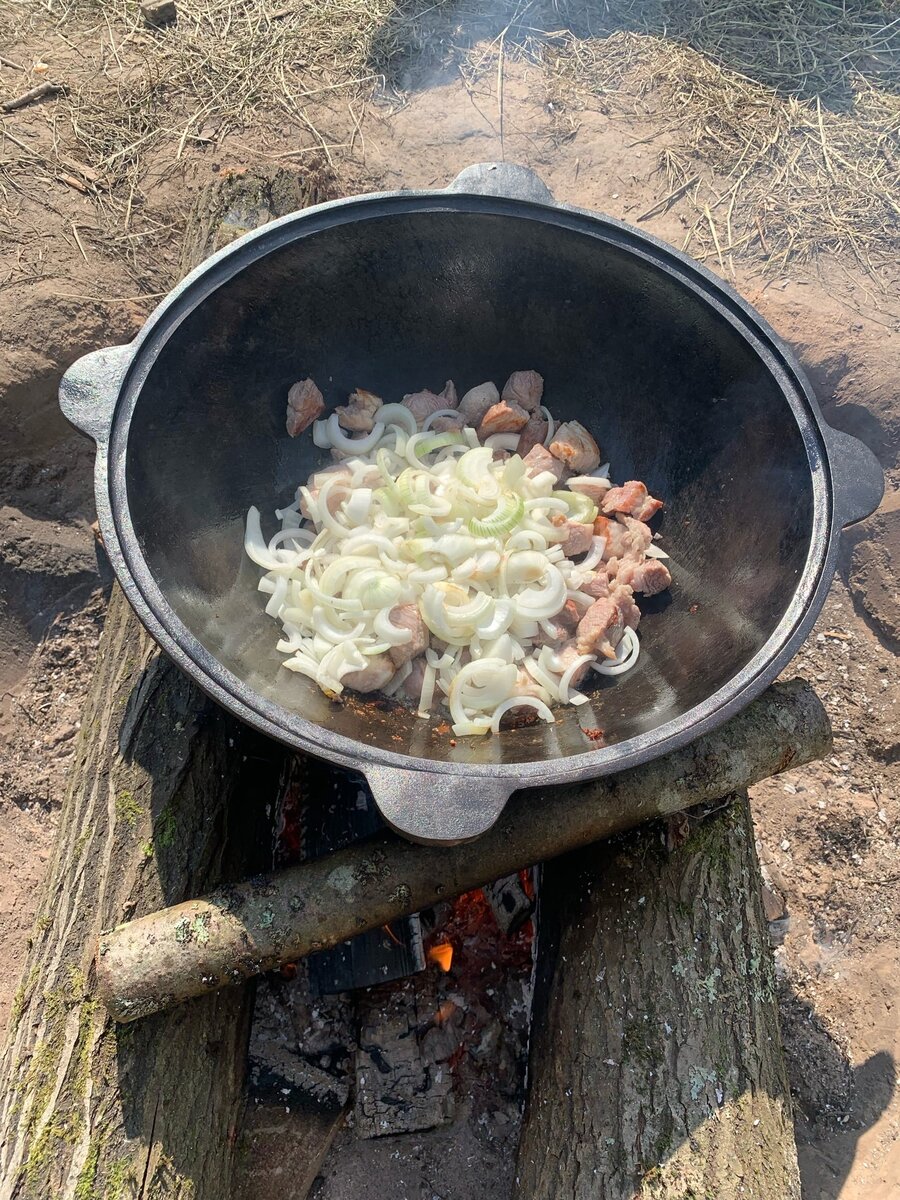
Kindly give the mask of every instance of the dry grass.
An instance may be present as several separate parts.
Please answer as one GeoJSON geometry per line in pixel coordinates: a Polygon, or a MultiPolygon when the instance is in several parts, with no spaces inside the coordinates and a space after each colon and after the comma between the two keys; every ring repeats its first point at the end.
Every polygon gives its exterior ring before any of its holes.
{"type": "MultiPolygon", "coordinates": [[[[192,146],[217,146],[228,135],[252,127],[257,152],[300,162],[308,153],[329,159],[349,146],[331,143],[317,124],[320,105],[413,88],[445,68],[461,69],[470,80],[495,72],[500,54],[525,55],[546,65],[550,93],[572,112],[583,104],[600,104],[622,115],[667,111],[667,124],[676,126],[660,164],[667,174],[667,189],[694,206],[688,246],[697,254],[722,258],[750,251],[776,263],[824,250],[850,251],[876,268],[891,251],[897,213],[898,21],[895,7],[868,0],[650,0],[180,0],[178,25],[156,32],[143,25],[136,0],[5,0],[0,7],[0,44],[29,40],[75,85],[53,105],[53,147],[36,155],[0,145],[0,188],[27,189],[37,177],[65,173],[88,185],[97,201],[105,234],[143,256],[170,228],[149,229],[140,214],[144,192],[160,185],[192,146]]],[[[30,77],[0,76],[8,94],[30,77]]]]}
{"type": "Polygon", "coordinates": [[[694,214],[684,245],[700,258],[715,258],[724,271],[732,254],[750,251],[779,269],[791,258],[807,260],[820,252],[851,252],[872,273],[895,260],[900,219],[900,98],[892,91],[878,89],[858,75],[851,104],[835,112],[816,98],[780,94],[775,89],[720,65],[686,45],[645,34],[619,33],[604,39],[565,38],[546,55],[559,98],[570,106],[595,102],[617,112],[666,111],[670,117],[660,162],[673,204],[685,194],[694,214]]]}

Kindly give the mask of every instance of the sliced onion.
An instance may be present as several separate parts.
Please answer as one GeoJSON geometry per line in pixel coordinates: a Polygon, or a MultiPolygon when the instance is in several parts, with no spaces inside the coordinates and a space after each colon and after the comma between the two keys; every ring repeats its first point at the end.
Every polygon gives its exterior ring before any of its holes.
{"type": "Polygon", "coordinates": [[[545,406],[541,405],[539,410],[547,422],[548,426],[548,431],[544,439],[543,444],[545,448],[549,447],[554,438],[556,427],[556,423],[551,413],[545,406]]]}
{"type": "Polygon", "coordinates": [[[545,703],[535,696],[514,696],[504,701],[494,710],[490,722],[491,733],[499,734],[502,717],[513,708],[526,706],[534,707],[541,719],[550,724],[555,724],[555,719],[552,712],[545,703]]]}
{"type": "Polygon", "coordinates": [[[364,524],[368,518],[372,502],[372,490],[368,488],[357,488],[344,503],[344,512],[351,525],[356,526],[364,524]]]}
{"type": "Polygon", "coordinates": [[[281,576],[276,579],[271,597],[265,608],[265,612],[270,616],[277,617],[285,603],[288,590],[288,580],[286,576],[281,576]]]}
{"type": "Polygon", "coordinates": [[[312,432],[312,437],[314,445],[321,449],[330,449],[332,446],[327,420],[318,420],[313,423],[312,432]]]}
{"type": "Polygon", "coordinates": [[[412,671],[412,663],[407,661],[397,670],[389,682],[381,689],[383,693],[388,696],[393,696],[403,684],[412,671]]]}
{"type": "Polygon", "coordinates": [[[378,411],[378,421],[387,426],[399,426],[409,435],[415,434],[417,430],[417,424],[414,414],[404,405],[396,403],[384,404],[378,411]]]}
{"type": "Polygon", "coordinates": [[[519,433],[506,432],[491,435],[485,439],[484,445],[492,449],[497,449],[509,451],[515,451],[518,445],[519,437],[519,433]]]}
{"type": "Polygon", "coordinates": [[[423,432],[431,429],[433,423],[437,418],[444,417],[458,417],[463,416],[455,409],[447,408],[437,410],[429,415],[424,421],[422,427],[423,432]]]}
{"type": "Polygon", "coordinates": [[[592,664],[592,669],[601,675],[618,675],[632,668],[640,655],[640,645],[638,637],[634,631],[626,627],[619,645],[616,658],[612,660],[606,660],[592,664]]]}
{"type": "Polygon", "coordinates": [[[570,688],[572,680],[579,669],[586,664],[593,664],[596,660],[596,655],[582,655],[575,659],[562,675],[559,685],[559,695],[560,701],[564,704],[571,702],[570,692],[570,688]]]}
{"type": "Polygon", "coordinates": [[[397,627],[390,619],[390,609],[384,609],[374,617],[373,625],[376,633],[389,645],[405,645],[411,642],[413,638],[413,633],[411,629],[397,627]]]}
{"type": "Polygon", "coordinates": [[[429,718],[434,696],[437,674],[436,669],[430,665],[426,665],[423,674],[423,680],[418,703],[417,716],[424,718],[429,718]]]}
{"type": "Polygon", "coordinates": [[[333,413],[327,420],[327,428],[330,441],[332,447],[352,454],[364,454],[376,448],[385,430],[385,425],[380,421],[375,422],[370,433],[360,438],[352,438],[346,435],[340,427],[337,414],[333,413]]]}
{"type": "Polygon", "coordinates": [[[585,571],[593,570],[601,563],[606,544],[606,539],[601,536],[594,536],[592,539],[592,547],[586,556],[578,565],[580,570],[585,571]]]}
{"type": "Polygon", "coordinates": [[[666,560],[670,558],[668,554],[654,544],[652,542],[646,549],[645,553],[647,557],[662,560],[666,560]]]}

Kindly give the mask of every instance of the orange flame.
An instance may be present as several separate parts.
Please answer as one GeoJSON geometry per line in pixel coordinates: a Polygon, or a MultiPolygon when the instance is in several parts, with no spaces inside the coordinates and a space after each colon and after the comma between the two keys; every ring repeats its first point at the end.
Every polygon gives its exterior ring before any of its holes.
{"type": "Polygon", "coordinates": [[[453,946],[447,942],[435,945],[428,949],[426,957],[431,962],[437,964],[442,971],[449,972],[453,957],[453,946]]]}

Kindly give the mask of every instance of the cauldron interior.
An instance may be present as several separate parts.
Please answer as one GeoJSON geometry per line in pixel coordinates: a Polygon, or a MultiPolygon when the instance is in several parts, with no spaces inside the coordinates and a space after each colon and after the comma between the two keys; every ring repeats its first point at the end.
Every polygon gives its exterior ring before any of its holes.
{"type": "Polygon", "coordinates": [[[126,496],[137,541],[166,602],[200,644],[260,696],[283,707],[285,724],[297,717],[378,748],[436,760],[511,764],[596,750],[581,727],[600,726],[610,746],[658,728],[707,699],[742,669],[772,634],[791,601],[809,551],[813,500],[809,463],[798,425],[774,375],[723,314],[658,265],[614,242],[542,221],[478,211],[437,211],[433,208],[348,221],[279,246],[223,284],[186,316],[164,344],[141,389],[127,435],[126,496]],[[501,382],[517,368],[536,368],[546,377],[545,401],[560,418],[577,418],[593,431],[617,481],[642,478],[668,505],[659,524],[675,579],[670,593],[643,603],[642,655],[636,670],[616,680],[598,680],[589,706],[566,710],[557,724],[449,745],[449,738],[410,713],[361,699],[342,705],[330,702],[307,680],[284,670],[275,648],[278,626],[264,614],[257,569],[242,554],[242,530],[247,508],[256,503],[274,533],[273,508],[286,503],[322,456],[308,434],[292,441],[284,431],[285,392],[296,379],[312,375],[333,407],[359,384],[389,399],[454,378],[460,392],[488,378],[501,382]]]}

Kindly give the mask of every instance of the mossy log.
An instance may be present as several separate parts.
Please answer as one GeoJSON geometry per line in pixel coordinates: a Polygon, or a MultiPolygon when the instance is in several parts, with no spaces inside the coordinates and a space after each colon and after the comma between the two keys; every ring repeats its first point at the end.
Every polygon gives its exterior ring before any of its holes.
{"type": "Polygon", "coordinates": [[[516,793],[496,826],[472,844],[450,847],[413,845],[387,833],[318,860],[244,882],[124,924],[100,937],[97,964],[100,995],[118,1020],[130,1021],[198,994],[232,984],[454,896],[502,876],[657,817],[721,796],[824,754],[831,745],[829,722],[820,701],[806,683],[796,681],[774,686],[731,721],[683,749],[618,775],[559,788],[516,793]]]}
{"type": "Polygon", "coordinates": [[[800,1190],[788,1086],[779,1029],[775,982],[748,800],[743,793],[706,816],[694,809],[675,834],[654,823],[592,849],[559,859],[544,870],[541,891],[541,926],[529,1072],[530,1085],[517,1164],[516,1200],[799,1200],[800,1190]]]}
{"type": "MultiPolygon", "coordinates": [[[[128,1030],[114,1024],[96,997],[93,958],[99,932],[121,921],[175,903],[266,865],[265,805],[275,793],[284,752],[223,713],[156,649],[115,587],[111,598],[96,677],[82,717],[80,742],[63,807],[58,837],[0,1065],[0,1199],[5,1200],[122,1200],[136,1196],[219,1200],[231,1194],[234,1147],[242,1107],[251,998],[246,988],[208,997],[128,1030]]],[[[245,173],[225,177],[204,193],[187,224],[185,270],[237,233],[319,198],[285,171],[271,178],[245,173]]]]}

